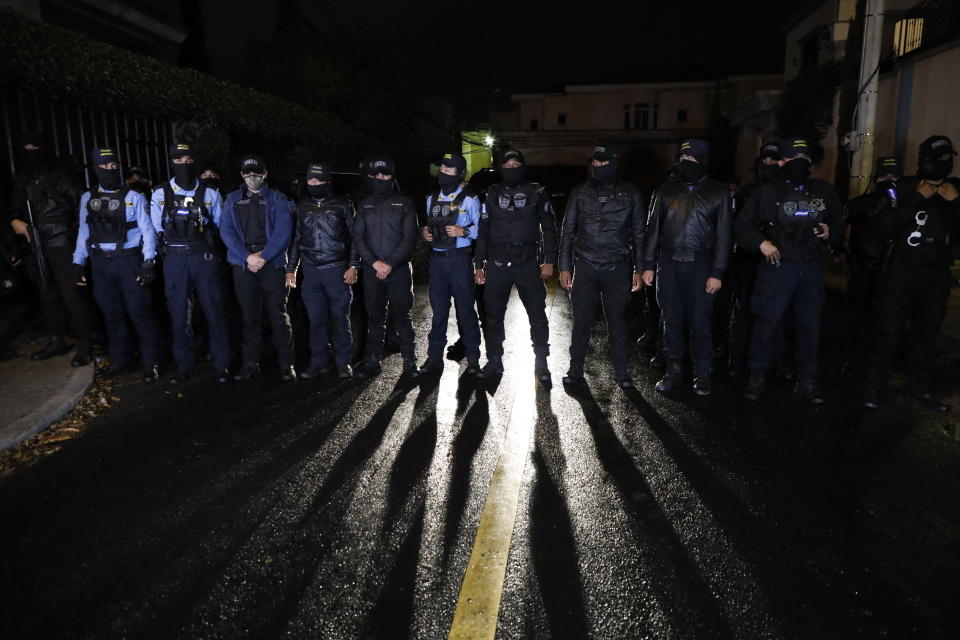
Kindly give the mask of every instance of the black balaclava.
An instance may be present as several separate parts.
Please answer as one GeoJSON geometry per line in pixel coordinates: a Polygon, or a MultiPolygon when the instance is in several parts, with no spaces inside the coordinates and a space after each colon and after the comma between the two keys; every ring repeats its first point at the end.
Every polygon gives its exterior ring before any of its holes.
{"type": "Polygon", "coordinates": [[[123,180],[120,168],[112,169],[105,169],[94,164],[94,171],[101,189],[113,191],[120,189],[123,184],[123,180]]]}
{"type": "Polygon", "coordinates": [[[316,185],[306,184],[307,192],[310,197],[316,200],[322,200],[328,197],[332,194],[332,184],[328,182],[316,185]]]}
{"type": "Polygon", "coordinates": [[[918,176],[924,180],[940,181],[945,179],[953,172],[953,157],[952,155],[945,159],[939,159],[932,157],[921,158],[918,164],[918,176]]]}
{"type": "Polygon", "coordinates": [[[766,164],[758,161],[757,170],[757,177],[760,182],[769,182],[780,178],[783,174],[781,167],[777,164],[766,164]]]}
{"type": "Polygon", "coordinates": [[[682,159],[679,163],[679,173],[682,181],[687,184],[695,184],[699,182],[705,177],[707,168],[705,164],[690,160],[682,159]]]}
{"type": "Polygon", "coordinates": [[[600,185],[612,186],[616,182],[618,166],[615,160],[610,160],[609,164],[597,166],[591,166],[593,181],[600,185]]]}
{"type": "Polygon", "coordinates": [[[219,191],[222,185],[222,180],[219,178],[207,178],[200,181],[204,187],[219,191]]]}
{"type": "Polygon", "coordinates": [[[437,176],[437,181],[441,190],[444,195],[449,195],[455,191],[456,191],[461,181],[461,175],[457,174],[452,175],[441,172],[437,176]]]}
{"type": "Polygon", "coordinates": [[[526,165],[520,165],[516,167],[501,167],[501,174],[503,181],[507,186],[514,187],[521,185],[525,182],[526,174],[526,165]]]}
{"type": "Polygon", "coordinates": [[[197,184],[197,169],[195,163],[188,163],[180,164],[172,163],[171,165],[176,183],[184,190],[189,190],[194,189],[197,184]]]}
{"type": "Polygon", "coordinates": [[[783,177],[794,183],[805,183],[809,177],[810,173],[811,162],[805,158],[799,157],[785,163],[782,168],[783,177]]]}
{"type": "Polygon", "coordinates": [[[394,191],[394,181],[392,178],[387,180],[382,180],[372,176],[368,176],[367,183],[372,193],[377,196],[390,196],[394,191]]]}

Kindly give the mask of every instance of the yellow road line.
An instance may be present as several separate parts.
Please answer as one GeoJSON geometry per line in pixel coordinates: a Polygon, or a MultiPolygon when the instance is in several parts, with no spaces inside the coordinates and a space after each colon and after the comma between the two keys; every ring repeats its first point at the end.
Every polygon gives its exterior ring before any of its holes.
{"type": "MultiPolygon", "coordinates": [[[[487,494],[462,585],[449,636],[450,640],[492,640],[495,636],[501,597],[512,536],[517,514],[519,498],[524,469],[530,448],[535,418],[536,382],[528,359],[526,365],[516,378],[533,380],[534,388],[521,387],[516,390],[509,422],[499,458],[487,494]]],[[[548,310],[552,303],[556,287],[550,286],[548,310]]]]}

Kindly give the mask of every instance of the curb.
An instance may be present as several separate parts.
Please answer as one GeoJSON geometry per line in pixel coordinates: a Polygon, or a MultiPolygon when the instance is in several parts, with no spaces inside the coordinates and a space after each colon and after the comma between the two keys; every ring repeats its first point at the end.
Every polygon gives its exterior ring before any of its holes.
{"type": "Polygon", "coordinates": [[[59,391],[51,396],[39,406],[28,414],[3,428],[4,433],[0,435],[0,451],[3,451],[25,440],[59,420],[72,410],[80,400],[93,386],[96,365],[92,363],[86,367],[70,368],[70,372],[59,391]]]}

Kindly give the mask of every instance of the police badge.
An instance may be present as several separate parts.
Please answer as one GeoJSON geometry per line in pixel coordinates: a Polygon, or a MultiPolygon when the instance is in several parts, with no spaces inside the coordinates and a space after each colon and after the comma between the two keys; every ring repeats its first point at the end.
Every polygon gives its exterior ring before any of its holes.
{"type": "Polygon", "coordinates": [[[521,209],[525,207],[527,200],[527,194],[523,192],[519,192],[513,195],[513,200],[514,204],[517,209],[521,209]]]}
{"type": "Polygon", "coordinates": [[[509,196],[504,195],[500,195],[498,199],[498,203],[500,208],[505,210],[509,209],[511,204],[511,200],[509,196]]]}
{"type": "Polygon", "coordinates": [[[117,199],[110,199],[108,207],[110,211],[115,211],[120,208],[121,204],[121,200],[117,199]]]}
{"type": "Polygon", "coordinates": [[[90,208],[94,211],[99,211],[102,206],[102,200],[98,198],[96,199],[91,199],[89,204],[90,208]]]}

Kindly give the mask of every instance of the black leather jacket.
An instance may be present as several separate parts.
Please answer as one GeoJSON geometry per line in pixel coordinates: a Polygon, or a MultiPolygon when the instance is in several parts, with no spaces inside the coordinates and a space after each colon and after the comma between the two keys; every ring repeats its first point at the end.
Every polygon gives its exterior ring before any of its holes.
{"type": "Polygon", "coordinates": [[[626,260],[631,261],[636,272],[641,270],[645,230],[645,202],[639,190],[629,183],[619,182],[612,187],[598,186],[592,179],[575,186],[570,195],[563,220],[558,263],[560,271],[572,271],[575,256],[595,265],[607,265],[626,260]]]}
{"type": "Polygon", "coordinates": [[[294,229],[285,270],[289,273],[295,273],[301,261],[305,267],[323,268],[349,265],[356,267],[360,266],[359,256],[352,248],[352,231],[355,215],[352,203],[346,198],[332,196],[320,201],[308,197],[300,199],[296,204],[294,229]]]}
{"type": "Polygon", "coordinates": [[[416,209],[411,199],[404,195],[394,194],[386,197],[376,196],[369,196],[360,203],[352,232],[354,248],[366,265],[371,267],[375,261],[382,260],[395,269],[409,260],[417,239],[418,232],[416,209]]]}
{"type": "Polygon", "coordinates": [[[771,240],[777,247],[784,262],[807,262],[819,260],[825,251],[824,244],[813,232],[813,225],[820,223],[828,224],[829,231],[829,247],[835,251],[841,246],[845,230],[845,213],[843,205],[831,184],[817,179],[810,179],[803,183],[796,185],[784,180],[778,180],[759,186],[745,203],[743,211],[738,214],[735,229],[737,246],[750,251],[757,251],[764,240],[771,240]]]}
{"type": "Polygon", "coordinates": [[[711,261],[710,277],[721,279],[729,263],[732,247],[732,217],[730,192],[728,186],[706,178],[694,185],[688,185],[678,180],[672,180],[660,185],[651,204],[647,223],[644,253],[644,268],[651,270],[655,268],[658,257],[680,262],[711,261]]]}
{"type": "Polygon", "coordinates": [[[83,191],[80,181],[75,172],[65,167],[59,167],[40,177],[35,177],[29,174],[22,174],[16,177],[11,196],[11,217],[29,223],[29,218],[26,202],[29,197],[35,223],[45,246],[56,247],[75,245],[79,219],[79,201],[83,191]]]}

